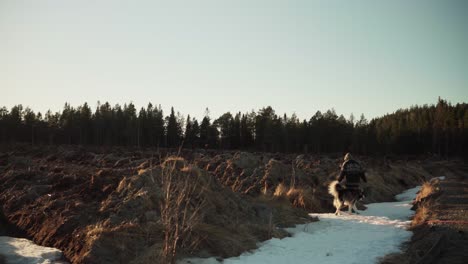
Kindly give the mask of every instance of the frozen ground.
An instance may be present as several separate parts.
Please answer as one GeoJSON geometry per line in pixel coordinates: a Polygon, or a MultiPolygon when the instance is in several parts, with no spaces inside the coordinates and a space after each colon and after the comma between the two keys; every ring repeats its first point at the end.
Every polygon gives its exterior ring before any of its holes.
{"type": "MultiPolygon", "coordinates": [[[[262,243],[258,249],[252,252],[245,253],[238,257],[226,259],[221,263],[266,263],[270,264],[283,263],[356,263],[362,264],[369,263],[376,263],[378,258],[390,253],[399,251],[400,244],[411,237],[411,232],[406,230],[409,223],[409,218],[413,213],[410,203],[420,188],[416,187],[396,196],[397,202],[369,204],[367,211],[359,211],[361,215],[349,215],[345,213],[339,217],[332,214],[310,214],[319,217],[320,221],[287,229],[293,236],[282,239],[272,239],[262,243]]],[[[179,263],[211,264],[220,263],[214,258],[206,259],[186,259],[179,263]]]]}
{"type": "MultiPolygon", "coordinates": [[[[375,263],[378,258],[392,252],[399,251],[400,244],[411,237],[411,233],[405,229],[410,222],[408,218],[414,213],[410,209],[410,204],[420,187],[416,187],[396,196],[397,202],[367,204],[367,211],[360,211],[360,215],[350,215],[343,213],[340,217],[333,214],[310,214],[319,217],[320,221],[287,229],[293,236],[282,239],[272,239],[262,243],[257,250],[245,253],[238,257],[224,259],[222,263],[266,263],[270,264],[283,263],[375,263]]],[[[3,257],[8,264],[64,264],[61,260],[62,253],[59,249],[39,246],[26,239],[0,236],[0,257],[3,257]]],[[[204,264],[220,264],[214,257],[206,259],[188,259],[178,262],[181,264],[185,263],[204,264]]]]}
{"type": "Polygon", "coordinates": [[[5,260],[7,264],[63,264],[67,262],[60,261],[62,256],[62,252],[58,249],[47,247],[43,247],[35,244],[31,241],[26,239],[9,237],[4,236],[0,236],[0,254],[5,260]]]}

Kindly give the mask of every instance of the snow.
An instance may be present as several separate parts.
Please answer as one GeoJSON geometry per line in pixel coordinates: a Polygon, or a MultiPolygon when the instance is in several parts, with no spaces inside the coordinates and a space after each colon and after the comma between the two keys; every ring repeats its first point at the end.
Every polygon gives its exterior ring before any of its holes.
{"type": "Polygon", "coordinates": [[[31,241],[23,238],[16,238],[4,236],[0,236],[0,256],[5,258],[6,263],[11,264],[62,264],[67,263],[60,260],[62,256],[62,252],[56,248],[44,247],[35,244],[31,241]]]}
{"type": "MultiPolygon", "coordinates": [[[[378,258],[390,253],[399,251],[400,244],[411,237],[411,233],[405,229],[410,223],[409,218],[414,212],[410,210],[411,203],[420,187],[416,187],[396,196],[397,202],[367,204],[367,211],[360,211],[359,215],[350,215],[344,212],[340,217],[333,214],[311,214],[309,215],[319,217],[320,221],[287,229],[293,236],[279,240],[275,238],[261,243],[258,249],[252,252],[247,252],[238,257],[225,259],[221,262],[214,258],[208,258],[204,259],[196,258],[181,260],[178,264],[191,263],[195,264],[244,263],[266,263],[270,264],[283,263],[375,263],[378,258]]],[[[13,264],[65,264],[61,260],[62,252],[54,248],[38,246],[28,239],[0,236],[0,256],[5,258],[6,263],[13,264]]],[[[445,177],[439,177],[442,181],[445,177]]]]}
{"type": "MultiPolygon", "coordinates": [[[[260,244],[257,250],[244,253],[238,257],[224,259],[222,263],[265,263],[271,264],[282,263],[376,263],[378,258],[393,252],[398,252],[402,243],[410,239],[412,233],[406,229],[410,223],[409,217],[415,212],[410,210],[412,201],[415,197],[420,187],[416,187],[396,196],[397,202],[367,204],[368,209],[364,211],[359,211],[359,215],[350,215],[344,212],[339,217],[332,214],[309,214],[319,218],[320,221],[287,229],[293,236],[282,239],[273,238],[260,244]]],[[[187,263],[202,264],[217,264],[221,263],[214,258],[192,258],[180,261],[179,264],[187,263]]]]}

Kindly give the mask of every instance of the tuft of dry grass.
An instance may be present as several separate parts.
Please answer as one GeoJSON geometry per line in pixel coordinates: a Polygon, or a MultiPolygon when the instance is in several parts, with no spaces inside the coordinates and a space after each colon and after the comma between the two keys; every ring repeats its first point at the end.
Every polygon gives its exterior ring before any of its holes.
{"type": "Polygon", "coordinates": [[[98,239],[101,234],[107,231],[107,228],[105,228],[103,223],[101,222],[91,225],[86,228],[87,229],[85,234],[86,234],[87,239],[87,243],[91,244],[98,239]]]}
{"type": "Polygon", "coordinates": [[[317,203],[317,200],[315,199],[311,188],[295,188],[289,190],[287,195],[292,202],[295,207],[305,208],[309,209],[314,207],[317,203]]]}
{"type": "Polygon", "coordinates": [[[281,183],[279,184],[278,184],[273,195],[276,197],[285,197],[288,191],[288,187],[286,186],[282,183],[281,183]]]}
{"type": "Polygon", "coordinates": [[[179,249],[190,250],[196,247],[200,240],[193,231],[196,226],[202,223],[204,215],[203,210],[206,201],[202,194],[205,188],[200,178],[201,174],[194,170],[187,168],[183,171],[178,171],[186,167],[185,160],[177,158],[167,158],[161,176],[161,181],[163,198],[160,205],[161,211],[161,222],[163,226],[164,238],[162,250],[162,255],[165,263],[175,263],[179,249]]]}
{"type": "Polygon", "coordinates": [[[289,201],[295,207],[303,208],[305,209],[309,209],[313,208],[318,205],[318,201],[314,197],[314,191],[310,188],[302,188],[288,187],[281,183],[275,188],[274,197],[280,198],[284,198],[289,201]]]}
{"type": "Polygon", "coordinates": [[[412,226],[417,226],[423,224],[430,219],[431,215],[431,210],[436,202],[437,198],[436,196],[440,189],[439,186],[440,180],[436,178],[428,182],[424,182],[415,200],[415,205],[417,209],[412,222],[412,226]]]}
{"type": "Polygon", "coordinates": [[[170,156],[165,159],[166,160],[162,163],[162,167],[171,170],[178,170],[183,168],[187,166],[187,163],[185,159],[179,156],[170,156]]]}
{"type": "Polygon", "coordinates": [[[424,182],[416,198],[416,202],[419,202],[430,196],[432,194],[436,192],[436,186],[435,186],[429,182],[424,182]]]}
{"type": "Polygon", "coordinates": [[[426,202],[418,207],[417,212],[416,212],[412,221],[412,226],[417,226],[424,223],[429,219],[431,215],[430,206],[426,202]]]}

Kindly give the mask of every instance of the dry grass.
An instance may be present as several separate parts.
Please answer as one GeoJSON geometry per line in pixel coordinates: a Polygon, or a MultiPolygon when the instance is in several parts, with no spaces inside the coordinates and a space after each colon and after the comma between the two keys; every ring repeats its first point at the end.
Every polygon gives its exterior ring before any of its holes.
{"type": "Polygon", "coordinates": [[[273,195],[276,197],[285,197],[288,191],[288,187],[286,186],[282,183],[281,183],[279,184],[278,184],[273,195]]]}
{"type": "Polygon", "coordinates": [[[161,256],[162,250],[162,243],[154,243],[156,244],[151,245],[148,250],[147,250],[142,254],[138,256],[129,263],[132,264],[156,264],[161,263],[161,264],[165,263],[163,259],[164,259],[162,255],[161,256]]]}
{"type": "Polygon", "coordinates": [[[422,224],[429,220],[431,216],[431,209],[438,198],[434,198],[434,195],[438,193],[440,189],[439,190],[439,186],[440,180],[436,178],[428,182],[424,182],[415,200],[415,205],[417,206],[417,210],[413,219],[412,225],[415,226],[422,224]]]}
{"type": "Polygon", "coordinates": [[[162,163],[162,167],[167,169],[170,170],[174,170],[174,169],[178,170],[186,166],[187,166],[187,162],[182,157],[178,156],[170,156],[165,159],[166,160],[162,163]]]}
{"type": "Polygon", "coordinates": [[[438,188],[429,182],[425,182],[422,186],[416,198],[416,202],[419,202],[430,196],[432,194],[436,192],[436,188],[438,188]]]}
{"type": "Polygon", "coordinates": [[[430,205],[426,203],[424,203],[418,207],[417,212],[416,212],[412,221],[412,226],[416,226],[420,225],[424,223],[430,218],[431,214],[430,205]]]}
{"type": "Polygon", "coordinates": [[[256,199],[273,208],[275,208],[275,212],[272,217],[272,225],[276,227],[289,227],[293,226],[297,224],[309,222],[312,220],[308,215],[307,211],[295,208],[291,206],[291,202],[286,199],[271,199],[271,197],[258,197],[256,199]]]}
{"type": "Polygon", "coordinates": [[[367,168],[366,175],[368,182],[362,185],[364,187],[366,194],[365,202],[369,203],[387,201],[393,200],[394,196],[411,187],[422,184],[422,180],[427,176],[427,172],[424,171],[420,165],[412,165],[410,166],[406,163],[392,162],[387,168],[376,164],[367,168]]]}
{"type": "Polygon", "coordinates": [[[232,227],[225,228],[221,226],[217,226],[205,223],[201,223],[203,224],[198,225],[196,229],[197,233],[201,236],[209,237],[209,239],[204,240],[204,247],[213,253],[219,254],[220,256],[224,257],[240,255],[242,253],[248,250],[255,249],[258,241],[256,237],[251,234],[252,228],[244,224],[237,225],[236,232],[232,232],[232,227]]]}
{"type": "Polygon", "coordinates": [[[274,197],[281,198],[281,197],[287,199],[295,207],[303,208],[308,209],[314,208],[317,204],[317,200],[314,198],[314,194],[312,188],[302,188],[288,187],[281,183],[275,188],[274,197]]]}
{"type": "Polygon", "coordinates": [[[107,231],[107,230],[102,222],[96,223],[98,224],[88,226],[86,232],[87,243],[91,244],[90,245],[99,238],[101,234],[107,231]]]}
{"type": "Polygon", "coordinates": [[[198,248],[197,254],[201,253],[215,256],[228,257],[236,256],[248,250],[255,249],[259,241],[263,241],[273,237],[280,238],[287,236],[285,231],[277,228],[285,225],[286,221],[289,224],[297,224],[299,221],[297,215],[297,209],[292,208],[289,202],[283,199],[278,200],[270,196],[264,196],[252,198],[248,203],[241,202],[235,197],[224,196],[220,191],[208,190],[205,194],[207,198],[207,208],[204,222],[196,226],[194,230],[202,240],[198,248]],[[253,208],[256,212],[254,216],[250,213],[253,208]],[[281,206],[287,207],[287,212],[281,206]]]}
{"type": "Polygon", "coordinates": [[[200,240],[193,231],[196,226],[202,223],[203,219],[203,209],[205,205],[205,200],[202,195],[204,188],[199,179],[201,175],[195,171],[186,168],[183,172],[178,170],[185,168],[185,161],[180,158],[172,158],[167,159],[164,163],[161,179],[163,198],[161,202],[161,222],[163,226],[164,234],[164,238],[162,250],[162,256],[165,263],[175,263],[177,254],[180,248],[189,251],[197,246],[200,240]]]}
{"type": "Polygon", "coordinates": [[[287,194],[287,198],[288,197],[290,201],[292,201],[293,206],[303,208],[310,208],[314,202],[313,196],[310,187],[309,189],[297,188],[290,188],[290,189],[287,194]]]}

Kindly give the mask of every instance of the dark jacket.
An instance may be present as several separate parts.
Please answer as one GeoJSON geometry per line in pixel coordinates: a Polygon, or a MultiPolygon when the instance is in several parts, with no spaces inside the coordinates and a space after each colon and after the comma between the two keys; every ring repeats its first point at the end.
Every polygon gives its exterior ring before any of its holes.
{"type": "Polygon", "coordinates": [[[362,179],[365,182],[367,182],[364,169],[362,167],[357,161],[351,159],[343,163],[340,174],[338,178],[339,183],[340,182],[345,179],[346,179],[346,188],[351,189],[359,189],[360,180],[362,179]]]}

